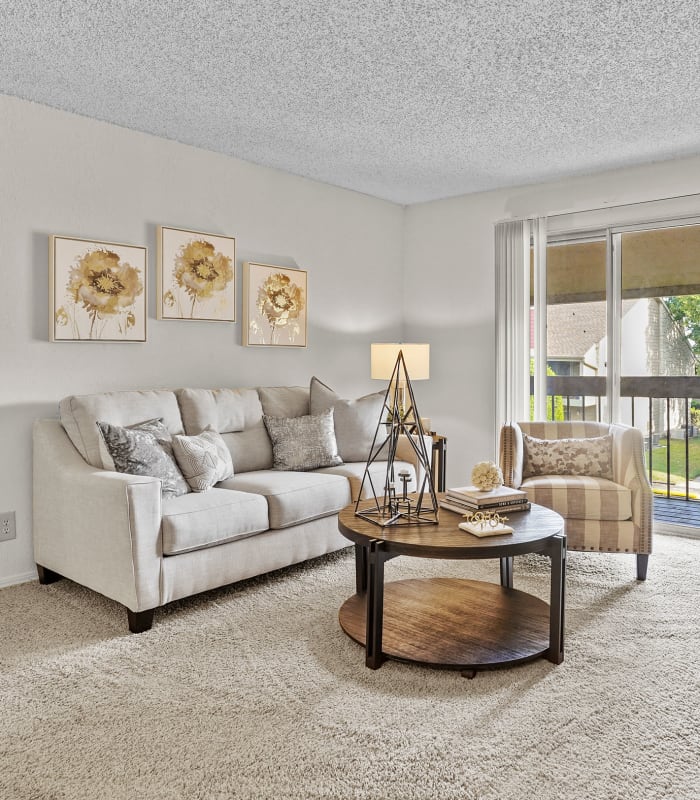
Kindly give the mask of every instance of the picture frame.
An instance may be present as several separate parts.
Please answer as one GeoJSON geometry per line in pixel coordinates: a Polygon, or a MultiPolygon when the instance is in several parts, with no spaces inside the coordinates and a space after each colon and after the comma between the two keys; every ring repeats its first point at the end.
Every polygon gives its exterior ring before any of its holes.
{"type": "Polygon", "coordinates": [[[307,347],[307,314],[308,310],[307,275],[305,270],[245,261],[243,268],[243,326],[242,337],[245,346],[307,347]]]}
{"type": "Polygon", "coordinates": [[[147,247],[59,235],[49,235],[49,339],[53,342],[97,341],[102,342],[146,342],[147,247]]]}
{"type": "Polygon", "coordinates": [[[236,322],[236,254],[236,241],[234,237],[158,225],[157,236],[157,290],[156,315],[158,320],[189,320],[231,322],[236,322]]]}

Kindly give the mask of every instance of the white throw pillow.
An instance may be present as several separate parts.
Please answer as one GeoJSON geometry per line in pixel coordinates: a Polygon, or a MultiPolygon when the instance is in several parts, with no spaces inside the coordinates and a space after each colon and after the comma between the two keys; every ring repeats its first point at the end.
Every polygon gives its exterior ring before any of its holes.
{"type": "Polygon", "coordinates": [[[204,492],[211,488],[217,483],[233,476],[234,470],[230,453],[221,435],[209,427],[200,434],[195,436],[175,435],[172,441],[173,451],[178,464],[190,487],[195,492],[204,492]]]}
{"type": "MultiPolygon", "coordinates": [[[[364,396],[354,400],[345,400],[316,377],[312,377],[310,385],[310,405],[311,415],[333,408],[335,433],[340,457],[345,462],[364,462],[368,459],[384,407],[385,391],[364,396]]],[[[378,460],[386,460],[389,454],[386,447],[378,455],[378,460]]],[[[380,445],[385,439],[381,434],[377,441],[380,445]]]]}

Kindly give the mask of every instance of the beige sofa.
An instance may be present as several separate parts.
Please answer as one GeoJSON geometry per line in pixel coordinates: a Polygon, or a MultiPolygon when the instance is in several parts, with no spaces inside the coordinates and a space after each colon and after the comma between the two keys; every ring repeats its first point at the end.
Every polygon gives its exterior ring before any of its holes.
{"type": "MultiPolygon", "coordinates": [[[[42,584],[65,576],[126,606],[130,631],[140,632],[151,628],[155,608],[185,597],[335,551],[350,544],[337,531],[337,512],[358,497],[365,468],[364,458],[310,471],[281,471],[273,468],[273,449],[262,416],[299,417],[318,409],[319,404],[333,407],[340,456],[368,454],[384,400],[381,393],[350,402],[339,398],[314,378],[310,387],[283,387],[130,391],[68,397],[60,403],[60,419],[39,419],[34,426],[34,467],[33,528],[35,559],[42,584]],[[114,471],[95,422],[99,421],[125,426],[160,417],[171,434],[196,435],[209,426],[220,433],[232,457],[235,475],[206,491],[163,498],[160,479],[114,471]]],[[[425,478],[409,440],[400,442],[395,467],[411,472],[410,490],[425,478]]],[[[385,465],[377,461],[375,483],[381,486],[385,465]]]]}

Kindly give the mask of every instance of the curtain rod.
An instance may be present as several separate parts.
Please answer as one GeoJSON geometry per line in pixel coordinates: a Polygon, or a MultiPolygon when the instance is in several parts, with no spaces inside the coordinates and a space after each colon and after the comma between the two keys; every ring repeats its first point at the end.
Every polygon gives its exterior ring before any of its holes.
{"type": "Polygon", "coordinates": [[[498,220],[493,224],[499,224],[504,222],[521,221],[528,221],[532,219],[536,219],[543,216],[550,219],[576,214],[628,207],[641,206],[654,203],[677,200],[696,198],[700,199],[700,193],[690,193],[684,194],[623,203],[618,203],[589,208],[580,208],[575,210],[565,211],[547,214],[540,214],[535,216],[517,217],[511,217],[498,220]]]}

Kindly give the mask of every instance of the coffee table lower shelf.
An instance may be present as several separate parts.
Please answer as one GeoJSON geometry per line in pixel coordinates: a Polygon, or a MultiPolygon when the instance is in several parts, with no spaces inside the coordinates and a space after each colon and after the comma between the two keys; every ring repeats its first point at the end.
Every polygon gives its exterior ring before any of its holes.
{"type": "MultiPolygon", "coordinates": [[[[550,606],[542,600],[522,591],[486,582],[452,578],[431,578],[387,582],[384,587],[382,656],[437,668],[460,670],[467,672],[515,665],[546,655],[550,648],[550,606]]],[[[366,595],[355,594],[344,603],[339,612],[340,625],[347,634],[361,645],[366,645],[366,595]]]]}

